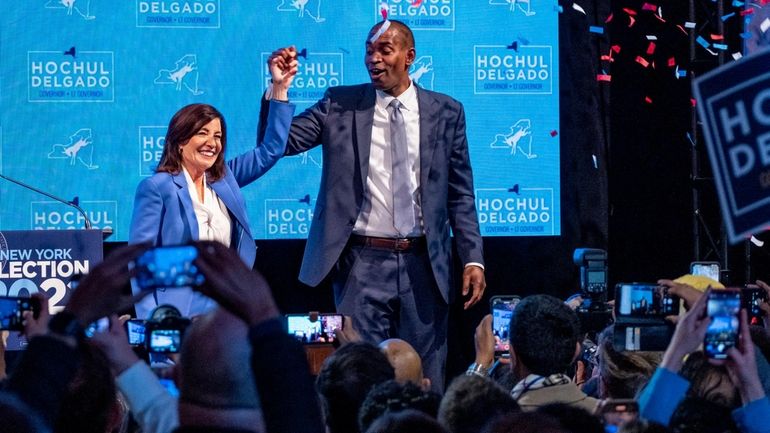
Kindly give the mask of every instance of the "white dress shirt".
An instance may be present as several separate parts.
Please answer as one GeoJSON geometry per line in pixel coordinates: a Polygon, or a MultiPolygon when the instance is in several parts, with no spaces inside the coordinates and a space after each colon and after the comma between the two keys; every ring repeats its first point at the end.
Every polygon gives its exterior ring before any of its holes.
{"type": "Polygon", "coordinates": [[[207,183],[205,173],[203,178],[204,188],[204,197],[202,203],[198,196],[197,189],[191,177],[183,166],[183,170],[188,186],[189,192],[198,224],[198,240],[213,240],[221,243],[228,247],[230,246],[232,237],[232,223],[227,208],[219,197],[207,183]]]}
{"type": "Polygon", "coordinates": [[[369,163],[363,207],[354,227],[354,233],[361,235],[394,238],[400,237],[393,224],[392,169],[392,155],[390,145],[390,114],[388,106],[394,98],[402,104],[401,111],[405,124],[408,150],[409,182],[415,216],[415,225],[407,236],[421,236],[423,232],[419,183],[420,169],[420,128],[419,105],[415,87],[411,82],[409,88],[396,98],[377,89],[372,130],[369,163]]]}

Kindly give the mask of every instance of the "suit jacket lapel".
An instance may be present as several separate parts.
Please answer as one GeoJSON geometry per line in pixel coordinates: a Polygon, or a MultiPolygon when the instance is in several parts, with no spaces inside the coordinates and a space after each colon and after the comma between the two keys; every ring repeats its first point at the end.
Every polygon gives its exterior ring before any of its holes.
{"type": "Polygon", "coordinates": [[[228,177],[226,176],[223,178],[210,184],[211,188],[215,191],[226,207],[242,227],[244,227],[248,234],[250,231],[249,226],[247,222],[245,212],[244,214],[245,209],[237,204],[236,196],[230,185],[227,181],[228,177]]]}
{"type": "Polygon", "coordinates": [[[176,174],[172,174],[172,179],[176,186],[179,188],[177,192],[182,208],[181,210],[187,220],[193,240],[197,240],[199,235],[197,219],[194,210],[186,178],[183,171],[180,170],[180,172],[176,174]]]}
{"type": "Polygon", "coordinates": [[[439,117],[437,101],[431,95],[420,88],[416,87],[418,99],[420,122],[420,188],[428,184],[428,176],[432,166],[431,162],[436,145],[436,136],[439,117]]]}
{"type": "Polygon", "coordinates": [[[375,91],[373,86],[369,85],[364,87],[363,94],[356,109],[354,123],[353,127],[356,132],[356,141],[355,145],[357,152],[362,184],[365,189],[368,172],[374,111],[376,96],[375,91]]]}

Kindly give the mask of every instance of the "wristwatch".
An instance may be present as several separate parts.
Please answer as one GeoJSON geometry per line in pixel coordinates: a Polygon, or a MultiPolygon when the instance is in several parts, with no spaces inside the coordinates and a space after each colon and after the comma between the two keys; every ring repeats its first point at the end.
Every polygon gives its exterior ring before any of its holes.
{"type": "Polygon", "coordinates": [[[78,321],[75,315],[67,311],[63,311],[54,315],[49,322],[48,327],[50,332],[67,337],[73,337],[80,342],[84,337],[84,332],[83,328],[78,321]]]}
{"type": "Polygon", "coordinates": [[[475,362],[470,365],[466,371],[466,375],[470,376],[474,375],[482,377],[488,377],[488,368],[481,364],[475,362]]]}

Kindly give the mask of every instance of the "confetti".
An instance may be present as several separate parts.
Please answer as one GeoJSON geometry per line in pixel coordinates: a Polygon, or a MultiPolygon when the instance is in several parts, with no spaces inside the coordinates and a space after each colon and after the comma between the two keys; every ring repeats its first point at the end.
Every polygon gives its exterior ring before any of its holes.
{"type": "Polygon", "coordinates": [[[651,103],[653,102],[651,98],[647,96],[645,96],[645,102],[649,104],[653,104],[651,103]]]}
{"type": "Polygon", "coordinates": [[[658,39],[657,36],[653,35],[646,35],[646,39],[649,41],[653,41],[658,39]]]}
{"type": "Polygon", "coordinates": [[[629,28],[633,26],[636,20],[635,19],[633,16],[629,16],[629,24],[628,26],[629,28]]]}
{"type": "Polygon", "coordinates": [[[760,29],[764,34],[770,27],[770,18],[765,18],[765,19],[760,25],[760,29]]]}
{"type": "Polygon", "coordinates": [[[615,52],[616,53],[620,53],[621,50],[621,46],[619,45],[613,45],[612,47],[611,45],[611,50],[615,52]]]}
{"type": "Polygon", "coordinates": [[[642,10],[651,11],[655,12],[656,10],[657,12],[657,6],[653,4],[648,3],[644,3],[642,6],[642,10]]]}
{"type": "Polygon", "coordinates": [[[724,40],[724,36],[719,34],[711,34],[711,39],[716,41],[717,40],[724,40]]]}
{"type": "Polygon", "coordinates": [[[738,60],[742,58],[742,54],[740,52],[736,52],[732,54],[732,56],[734,60],[738,60]]]}
{"type": "Polygon", "coordinates": [[[735,12],[733,12],[722,16],[721,19],[724,22],[728,19],[734,16],[735,16],[735,12]]]}
{"type": "Polygon", "coordinates": [[[695,107],[696,105],[696,99],[692,98],[690,98],[690,102],[692,107],[695,107]]]}
{"type": "Polygon", "coordinates": [[[733,0],[732,5],[732,6],[737,8],[740,7],[744,6],[745,3],[741,1],[735,0],[733,0]]]}
{"type": "Polygon", "coordinates": [[[635,60],[637,63],[641,64],[645,68],[649,66],[649,62],[647,60],[640,56],[637,56],[635,60]]]}
{"type": "Polygon", "coordinates": [[[654,42],[650,42],[647,48],[646,53],[648,55],[653,55],[655,51],[656,46],[654,42]]]}
{"type": "Polygon", "coordinates": [[[747,31],[740,34],[740,37],[743,39],[748,39],[752,38],[752,33],[747,31]]]}
{"type": "Polygon", "coordinates": [[[754,13],[754,8],[750,8],[745,10],[744,10],[740,12],[741,17],[742,16],[745,16],[750,15],[754,13]]]}
{"type": "Polygon", "coordinates": [[[610,23],[612,21],[613,17],[613,13],[610,13],[606,20],[605,19],[605,23],[610,23]]]}
{"type": "Polygon", "coordinates": [[[688,132],[687,131],[686,136],[688,140],[691,144],[693,146],[695,146],[695,143],[693,139],[692,138],[691,134],[688,132]]]}
{"type": "Polygon", "coordinates": [[[591,26],[590,25],[589,30],[591,33],[600,34],[604,34],[604,28],[600,26],[591,26]]]}
{"type": "Polygon", "coordinates": [[[556,137],[558,134],[559,133],[555,130],[553,130],[550,132],[550,136],[552,137],[556,137]]]}
{"type": "Polygon", "coordinates": [[[764,246],[764,242],[752,235],[750,238],[751,243],[757,246],[758,247],[762,247],[764,246]]]}
{"type": "Polygon", "coordinates": [[[638,13],[634,10],[629,8],[623,8],[623,11],[632,16],[638,15],[636,14],[638,13]]]}
{"type": "Polygon", "coordinates": [[[688,29],[692,29],[696,27],[696,23],[692,22],[685,22],[684,27],[688,29]]]}
{"type": "Polygon", "coordinates": [[[700,45],[707,49],[710,47],[710,43],[703,38],[702,36],[698,36],[696,40],[700,45]]]}
{"type": "Polygon", "coordinates": [[[668,59],[668,66],[670,67],[674,67],[676,65],[676,61],[675,57],[672,57],[668,59]]]}
{"type": "Polygon", "coordinates": [[[592,154],[592,158],[593,164],[595,169],[598,169],[598,160],[595,154],[592,154]]]}
{"type": "Polygon", "coordinates": [[[577,3],[573,3],[573,9],[585,15],[586,15],[586,13],[584,9],[578,4],[577,3]]]}
{"type": "Polygon", "coordinates": [[[687,33],[685,29],[680,25],[675,26],[684,34],[687,35],[687,33]]]}
{"type": "Polygon", "coordinates": [[[597,80],[600,81],[611,82],[611,75],[603,74],[598,74],[597,76],[597,80]]]}
{"type": "Polygon", "coordinates": [[[728,49],[728,46],[725,44],[716,44],[716,43],[712,46],[716,49],[723,50],[723,51],[728,49]]]}
{"type": "Polygon", "coordinates": [[[676,73],[676,77],[677,79],[682,78],[687,76],[687,71],[685,70],[679,70],[677,66],[676,73]]]}
{"type": "Polygon", "coordinates": [[[391,24],[391,21],[390,21],[386,19],[382,25],[377,31],[370,39],[369,41],[370,43],[374,43],[379,37],[387,31],[391,24]]]}

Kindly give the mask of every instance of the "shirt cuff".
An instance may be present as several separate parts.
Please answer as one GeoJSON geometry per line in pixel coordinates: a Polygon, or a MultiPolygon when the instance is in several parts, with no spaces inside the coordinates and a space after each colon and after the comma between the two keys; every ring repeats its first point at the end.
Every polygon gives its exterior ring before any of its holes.
{"type": "Polygon", "coordinates": [[[166,389],[162,386],[154,373],[148,365],[143,361],[139,360],[115,378],[118,387],[125,396],[132,411],[136,412],[140,412],[152,404],[154,404],[154,400],[167,393],[166,389]]]}
{"type": "Polygon", "coordinates": [[[464,265],[464,268],[466,268],[470,266],[476,266],[482,269],[483,270],[485,270],[485,268],[483,264],[476,262],[469,262],[464,265]]]}

